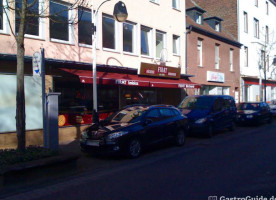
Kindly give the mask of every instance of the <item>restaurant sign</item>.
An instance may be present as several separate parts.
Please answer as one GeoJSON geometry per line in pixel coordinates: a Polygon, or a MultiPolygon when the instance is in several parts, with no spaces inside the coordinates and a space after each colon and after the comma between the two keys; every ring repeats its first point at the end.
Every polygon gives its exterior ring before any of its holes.
{"type": "Polygon", "coordinates": [[[163,66],[154,64],[145,63],[141,63],[140,70],[139,74],[141,75],[157,77],[175,78],[179,79],[180,77],[180,68],[172,67],[163,66]]]}
{"type": "Polygon", "coordinates": [[[225,82],[225,78],[224,73],[215,72],[209,71],[207,71],[207,81],[214,82],[219,82],[223,83],[225,82]]]}

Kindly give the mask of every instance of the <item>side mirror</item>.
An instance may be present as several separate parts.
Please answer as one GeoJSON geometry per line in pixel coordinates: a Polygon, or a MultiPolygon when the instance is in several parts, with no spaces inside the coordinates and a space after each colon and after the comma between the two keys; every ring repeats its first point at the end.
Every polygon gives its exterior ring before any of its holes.
{"type": "Polygon", "coordinates": [[[146,126],[152,123],[153,121],[150,119],[145,119],[145,121],[143,123],[144,126],[146,126]]]}

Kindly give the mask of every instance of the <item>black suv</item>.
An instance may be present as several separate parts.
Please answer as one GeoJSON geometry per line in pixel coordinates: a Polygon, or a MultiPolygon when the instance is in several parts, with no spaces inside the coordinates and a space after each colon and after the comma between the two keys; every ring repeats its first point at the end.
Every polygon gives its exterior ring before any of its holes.
{"type": "Polygon", "coordinates": [[[84,152],[99,154],[111,154],[124,153],[133,158],[140,156],[142,148],[165,141],[173,140],[179,146],[183,145],[185,141],[186,128],[188,127],[188,121],[186,117],[182,115],[178,109],[172,106],[162,105],[149,106],[143,105],[137,105],[133,106],[129,106],[117,112],[107,119],[100,122],[100,125],[94,124],[82,132],[80,143],[81,149],[84,152]]]}
{"type": "Polygon", "coordinates": [[[204,134],[212,138],[214,131],[223,129],[228,127],[232,131],[234,130],[237,111],[235,102],[233,96],[223,95],[197,95],[195,96],[188,96],[182,101],[178,107],[182,112],[182,114],[186,115],[189,119],[190,131],[191,133],[195,133],[204,134]]]}

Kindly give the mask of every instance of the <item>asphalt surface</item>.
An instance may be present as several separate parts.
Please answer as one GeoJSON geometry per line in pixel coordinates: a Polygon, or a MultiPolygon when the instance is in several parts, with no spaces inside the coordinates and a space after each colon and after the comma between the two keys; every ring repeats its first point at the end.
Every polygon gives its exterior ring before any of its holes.
{"type": "MultiPolygon", "coordinates": [[[[73,173],[62,177],[49,179],[32,186],[19,186],[12,192],[6,194],[6,199],[29,199],[38,199],[42,200],[51,199],[71,200],[69,199],[117,200],[166,199],[170,200],[185,199],[191,200],[206,199],[210,196],[218,196],[218,199],[225,197],[232,198],[249,196],[256,199],[263,197],[271,198],[276,195],[276,122],[275,119],[272,124],[267,124],[257,127],[238,127],[235,132],[223,131],[217,135],[210,139],[204,138],[188,138],[186,145],[182,147],[176,147],[172,146],[160,147],[147,152],[139,158],[133,160],[118,158],[97,158],[86,155],[82,155],[77,164],[76,169],[73,173]]],[[[79,151],[78,146],[75,142],[61,148],[65,151],[79,151]]]]}

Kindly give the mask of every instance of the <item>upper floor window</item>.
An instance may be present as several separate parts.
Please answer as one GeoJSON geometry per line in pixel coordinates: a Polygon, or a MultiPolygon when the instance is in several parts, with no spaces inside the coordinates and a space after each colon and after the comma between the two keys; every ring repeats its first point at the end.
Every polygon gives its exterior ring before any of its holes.
{"type": "Polygon", "coordinates": [[[195,20],[197,24],[202,24],[202,14],[197,12],[195,15],[195,20]]]}
{"type": "Polygon", "coordinates": [[[162,49],[166,48],[166,40],[165,42],[166,38],[165,39],[166,34],[165,33],[160,31],[156,31],[156,57],[159,58],[160,58],[162,49]]]}
{"type": "Polygon", "coordinates": [[[255,6],[258,7],[258,0],[255,0],[255,6]]]}
{"type": "Polygon", "coordinates": [[[151,56],[152,54],[152,29],[144,26],[141,26],[141,53],[142,55],[151,56]]]}
{"type": "Polygon", "coordinates": [[[117,50],[118,46],[117,43],[116,38],[119,38],[115,36],[117,36],[116,25],[115,20],[111,17],[107,16],[103,16],[102,19],[102,34],[103,40],[102,38],[103,48],[114,49],[112,50],[117,50]]]}
{"type": "Polygon", "coordinates": [[[197,66],[202,66],[202,53],[203,55],[202,50],[202,39],[199,38],[197,42],[197,66]]]}
{"type": "Polygon", "coordinates": [[[155,3],[159,4],[159,0],[151,0],[149,1],[155,3]]]}
{"type": "Polygon", "coordinates": [[[247,67],[248,67],[248,47],[244,46],[244,66],[247,67]]]}
{"type": "MultiPolygon", "coordinates": [[[[28,15],[34,15],[32,16],[26,16],[25,33],[25,34],[30,35],[36,36],[40,36],[41,34],[40,26],[42,26],[42,25],[39,18],[39,1],[36,1],[32,7],[28,9],[28,15]]],[[[21,18],[19,12],[16,12],[15,32],[18,33],[19,31],[20,22],[21,18]]],[[[17,9],[22,9],[22,1],[20,0],[16,0],[15,3],[17,9]]],[[[28,5],[32,3],[34,1],[30,0],[26,0],[28,5]]]]}
{"type": "Polygon", "coordinates": [[[254,37],[259,38],[259,22],[255,17],[254,20],[254,37]]]}
{"type": "Polygon", "coordinates": [[[180,37],[176,35],[173,35],[173,54],[176,55],[180,55],[180,37]]]}
{"type": "Polygon", "coordinates": [[[51,17],[50,24],[50,38],[54,41],[67,41],[65,42],[73,43],[73,26],[71,22],[72,22],[72,9],[71,11],[69,5],[67,5],[51,1],[50,2],[50,13],[51,17]]]}
{"type": "Polygon", "coordinates": [[[79,8],[78,13],[78,36],[79,44],[92,45],[92,33],[91,10],[88,10],[83,8],[79,8]]]}
{"type": "Polygon", "coordinates": [[[229,59],[230,67],[230,71],[233,71],[233,54],[234,50],[232,49],[230,49],[230,56],[229,54],[230,61],[229,59]]]}
{"type": "Polygon", "coordinates": [[[267,25],[265,28],[265,42],[268,43],[269,43],[269,28],[267,25]]]}
{"type": "Polygon", "coordinates": [[[7,33],[8,31],[9,26],[8,21],[6,14],[7,12],[8,14],[8,9],[5,9],[5,5],[6,5],[8,1],[4,0],[0,0],[0,33],[7,33]]]}
{"type": "Polygon", "coordinates": [[[220,31],[220,22],[215,22],[215,31],[221,32],[220,31]]]}
{"type": "Polygon", "coordinates": [[[215,69],[219,69],[220,60],[219,55],[219,46],[221,45],[217,44],[215,46],[215,69]]]}
{"type": "Polygon", "coordinates": [[[269,4],[267,0],[266,2],[266,13],[268,16],[269,12],[269,4]]]}
{"type": "Polygon", "coordinates": [[[248,33],[248,17],[247,12],[244,12],[244,32],[247,33],[248,33]]]}
{"type": "Polygon", "coordinates": [[[176,9],[180,10],[180,0],[172,0],[172,7],[176,9]]]}
{"type": "Polygon", "coordinates": [[[134,24],[125,22],[124,24],[123,22],[123,50],[124,52],[135,53],[135,49],[136,49],[135,45],[135,41],[136,25],[134,24]]]}

